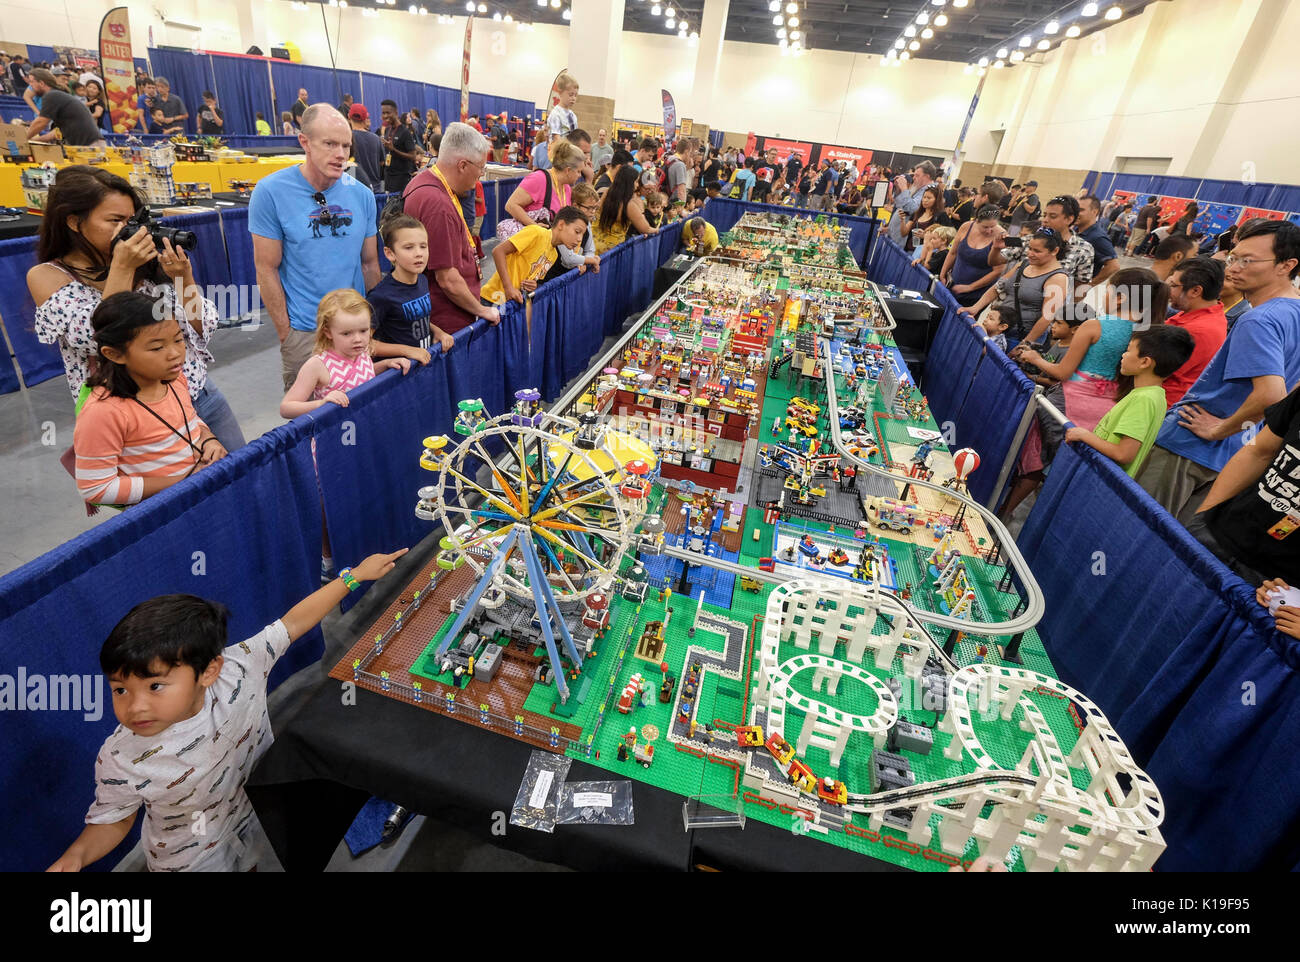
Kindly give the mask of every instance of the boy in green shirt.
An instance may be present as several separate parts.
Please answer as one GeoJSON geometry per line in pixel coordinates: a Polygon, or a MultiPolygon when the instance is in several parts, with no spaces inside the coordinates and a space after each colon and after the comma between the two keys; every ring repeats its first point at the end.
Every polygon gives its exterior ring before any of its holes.
{"type": "Polygon", "coordinates": [[[1167,410],[1163,381],[1189,360],[1194,348],[1194,339],[1186,329],[1162,324],[1134,334],[1120,361],[1120,399],[1098,422],[1095,433],[1076,426],[1069,428],[1064,438],[1068,442],[1081,441],[1118,463],[1130,477],[1135,477],[1143,465],[1156,437],[1167,410]]]}

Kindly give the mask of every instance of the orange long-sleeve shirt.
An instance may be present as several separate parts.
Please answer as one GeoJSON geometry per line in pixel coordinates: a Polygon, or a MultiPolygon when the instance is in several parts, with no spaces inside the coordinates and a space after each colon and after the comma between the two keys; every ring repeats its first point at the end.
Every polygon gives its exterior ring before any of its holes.
{"type": "Polygon", "coordinates": [[[74,434],[77,485],[83,499],[89,503],[116,504],[134,504],[143,499],[143,479],[151,477],[187,476],[193,469],[198,457],[183,436],[187,430],[196,445],[205,429],[193,406],[183,375],[177,379],[162,400],[145,405],[179,431],[179,435],[150,414],[132,399],[109,396],[105,389],[97,388],[90,395],[77,418],[74,434]]]}

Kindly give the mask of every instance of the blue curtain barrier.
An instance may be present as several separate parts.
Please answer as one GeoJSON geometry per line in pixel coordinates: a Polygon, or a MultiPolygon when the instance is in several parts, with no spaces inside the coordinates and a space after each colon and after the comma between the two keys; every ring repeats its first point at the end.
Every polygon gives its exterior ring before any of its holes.
{"type": "Polygon", "coordinates": [[[196,133],[198,114],[204,103],[202,95],[205,90],[215,90],[216,85],[210,57],[190,50],[177,50],[154,48],[149,51],[154,78],[161,76],[168,79],[172,93],[182,101],[189,116],[184,123],[185,132],[196,133]]]}
{"type": "MultiPolygon", "coordinates": [[[[887,237],[881,236],[877,241],[872,252],[872,258],[868,266],[869,278],[880,287],[892,285],[903,288],[918,289],[908,284],[908,280],[915,280],[910,263],[911,257],[902,247],[887,237]]],[[[919,289],[928,290],[929,280],[919,289]]]]}
{"type": "MultiPolygon", "coordinates": [[[[176,592],[196,594],[228,606],[231,644],[255,634],[318,586],[320,510],[310,449],[310,421],[281,427],[180,484],[116,516],[0,580],[0,674],[28,678],[73,675],[88,678],[98,698],[99,717],[79,704],[5,712],[5,738],[0,741],[0,815],[10,830],[0,860],[1,870],[40,870],[53,861],[80,830],[93,788],[91,774],[97,749],[115,726],[110,694],[98,667],[98,651],[111,629],[135,604],[158,595],[176,592]]],[[[317,631],[297,641],[270,676],[271,687],[323,655],[323,639],[317,631]]],[[[59,476],[58,448],[48,448],[50,478],[59,476]]],[[[68,510],[80,510],[68,478],[68,510]]],[[[112,867],[112,859],[98,863],[101,869],[112,867]]]]}
{"type": "MultiPolygon", "coordinates": [[[[27,272],[35,263],[36,237],[25,237],[0,241],[0,313],[13,350],[13,360],[29,387],[65,373],[57,346],[42,344],[37,340],[34,329],[34,304],[28,292],[26,277],[27,272]]],[[[0,391],[18,390],[17,381],[0,383],[0,391]]]]}
{"type": "Polygon", "coordinates": [[[275,133],[282,129],[272,98],[270,74],[264,60],[248,57],[211,55],[210,61],[219,103],[225,113],[225,129],[231,134],[255,135],[255,114],[261,111],[275,133]]]}
{"type": "Polygon", "coordinates": [[[1300,643],[1273,630],[1271,616],[1254,602],[1252,589],[1220,564],[1112,462],[1084,445],[1063,444],[1018,542],[1048,601],[1046,616],[1037,628],[1060,677],[1092,698],[1109,717],[1137,760],[1159,786],[1168,812],[1161,830],[1169,847],[1156,868],[1167,871],[1259,871],[1300,869],[1300,682],[1300,643]]]}
{"type": "Polygon", "coordinates": [[[1274,183],[1254,183],[1237,180],[1220,180],[1153,175],[1125,174],[1110,172],[1090,172],[1083,185],[1090,188],[1095,195],[1105,200],[1116,191],[1132,191],[1142,195],[1143,202],[1148,195],[1194,199],[1203,207],[1207,202],[1280,211],[1286,213],[1300,211],[1300,186],[1274,183]]]}

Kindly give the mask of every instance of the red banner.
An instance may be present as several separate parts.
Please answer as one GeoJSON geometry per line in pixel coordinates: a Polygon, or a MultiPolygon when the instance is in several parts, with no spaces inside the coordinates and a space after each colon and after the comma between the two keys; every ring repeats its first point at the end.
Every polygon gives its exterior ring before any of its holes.
{"type": "MultiPolygon", "coordinates": [[[[774,148],[777,150],[778,161],[783,162],[793,153],[797,154],[806,166],[811,156],[812,146],[811,144],[775,138],[765,138],[764,151],[774,148]]],[[[753,154],[755,143],[752,136],[746,147],[747,154],[753,154]]]]}
{"type": "Polygon", "coordinates": [[[1191,198],[1169,197],[1160,197],[1159,202],[1159,224],[1175,221],[1183,215],[1188,205],[1193,202],[1191,198]]]}
{"type": "Polygon", "coordinates": [[[1262,218],[1270,220],[1280,220],[1286,217],[1286,212],[1265,209],[1248,207],[1243,210],[1242,221],[1255,218],[1262,218]]]}
{"type": "Polygon", "coordinates": [[[463,48],[460,111],[460,119],[462,123],[467,122],[469,115],[469,87],[471,52],[471,47],[473,16],[468,16],[466,25],[463,48]]]}
{"type": "Polygon", "coordinates": [[[823,161],[829,160],[834,161],[844,160],[851,164],[861,172],[870,164],[873,153],[870,149],[863,149],[829,146],[823,146],[820,158],[823,161]]]}
{"type": "Polygon", "coordinates": [[[100,33],[100,56],[113,131],[123,133],[136,128],[138,115],[138,96],[134,79],[134,66],[127,7],[110,9],[101,22],[100,33]]]}

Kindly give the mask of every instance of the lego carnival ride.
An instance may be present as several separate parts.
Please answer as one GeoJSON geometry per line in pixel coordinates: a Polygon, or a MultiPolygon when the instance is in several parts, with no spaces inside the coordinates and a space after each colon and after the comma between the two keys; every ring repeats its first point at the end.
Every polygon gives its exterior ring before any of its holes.
{"type": "Polygon", "coordinates": [[[968,448],[950,452],[891,340],[892,318],[875,288],[843,258],[845,234],[811,221],[750,214],[728,236],[720,257],[699,262],[546,413],[535,390],[518,391],[514,410],[493,416],[475,399],[463,400],[451,434],[427,438],[419,461],[434,477],[420,492],[416,513],[441,527],[440,552],[331,673],[376,692],[681,794],[686,828],[760,821],[917,870],[938,870],[988,854],[1015,869],[1148,869],[1163,849],[1161,797],[1095,704],[1058,680],[1034,629],[1044,610],[1041,592],[1003,525],[964,491],[980,455],[968,448]]]}

